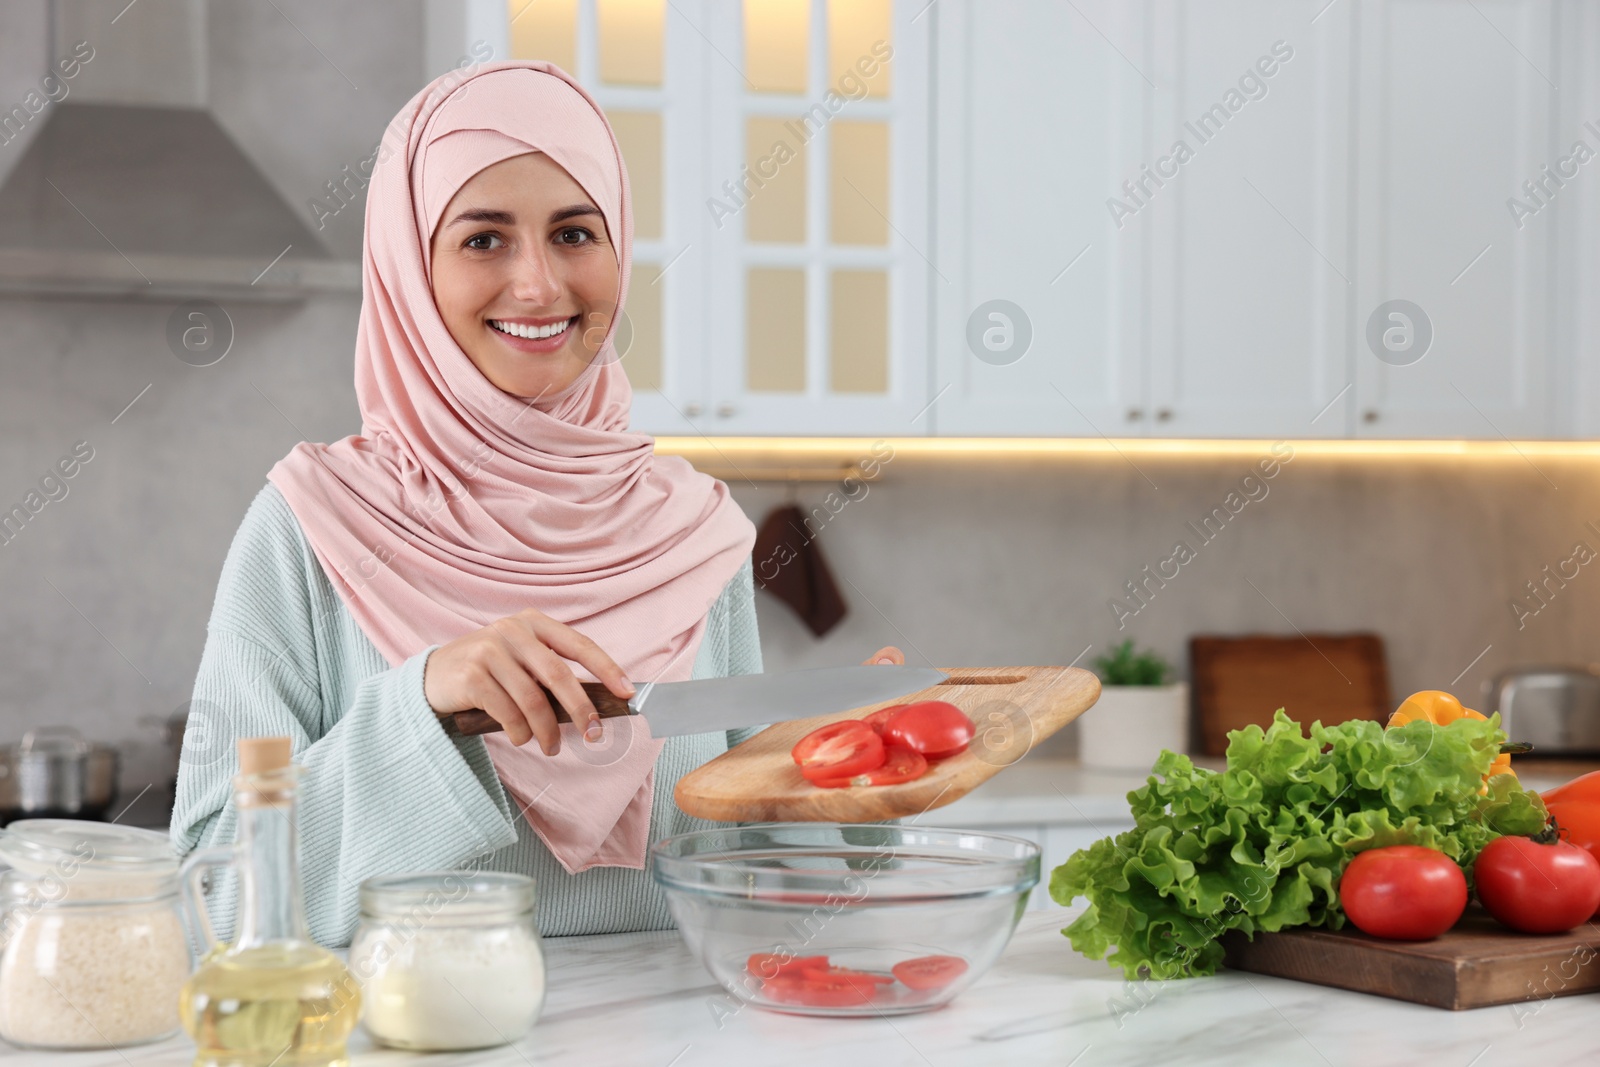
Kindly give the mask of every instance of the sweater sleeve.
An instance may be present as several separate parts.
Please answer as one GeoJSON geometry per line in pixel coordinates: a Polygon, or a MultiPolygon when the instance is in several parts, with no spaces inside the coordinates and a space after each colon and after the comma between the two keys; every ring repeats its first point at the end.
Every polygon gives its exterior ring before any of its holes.
{"type": "MultiPolygon", "coordinates": [[[[452,868],[516,841],[515,819],[478,738],[453,740],[440,728],[423,692],[423,671],[434,646],[361,682],[347,708],[324,708],[303,543],[291,511],[275,490],[264,490],[249,510],[224,563],[190,707],[170,835],[179,852],[235,840],[238,822],[230,782],[237,769],[236,738],[285,734],[291,738],[294,762],[308,771],[301,781],[298,807],[304,893],[312,936],[324,944],[347,944],[358,915],[360,881],[375,873],[452,868]]],[[[219,881],[210,906],[219,937],[231,937],[234,904],[231,875],[219,881]]]]}
{"type": "MultiPolygon", "coordinates": [[[[728,617],[727,677],[761,673],[764,669],[754,600],[753,567],[751,560],[747,559],[724,591],[723,598],[728,617]]],[[[727,730],[727,744],[730,749],[758,733],[766,726],[753,726],[727,730]]]]}

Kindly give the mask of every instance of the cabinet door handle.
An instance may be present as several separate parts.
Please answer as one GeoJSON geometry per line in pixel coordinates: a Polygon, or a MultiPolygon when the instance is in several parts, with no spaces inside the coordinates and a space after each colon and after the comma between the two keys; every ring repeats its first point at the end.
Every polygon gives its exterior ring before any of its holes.
{"type": "Polygon", "coordinates": [[[737,413],[737,408],[733,403],[724,401],[717,406],[716,413],[719,417],[731,417],[737,413]]]}
{"type": "Polygon", "coordinates": [[[1126,417],[1127,421],[1133,422],[1142,419],[1143,415],[1142,409],[1136,408],[1130,408],[1127,412],[1126,417]]]}
{"type": "Polygon", "coordinates": [[[697,401],[692,400],[685,402],[683,411],[686,416],[691,418],[699,416],[702,410],[701,404],[697,401]]]}
{"type": "Polygon", "coordinates": [[[1364,423],[1374,423],[1379,420],[1379,412],[1375,409],[1368,409],[1363,412],[1362,419],[1364,423]]]}
{"type": "Polygon", "coordinates": [[[1173,411],[1169,408],[1162,408],[1157,411],[1156,417],[1158,421],[1165,422],[1170,421],[1173,416],[1173,411]]]}

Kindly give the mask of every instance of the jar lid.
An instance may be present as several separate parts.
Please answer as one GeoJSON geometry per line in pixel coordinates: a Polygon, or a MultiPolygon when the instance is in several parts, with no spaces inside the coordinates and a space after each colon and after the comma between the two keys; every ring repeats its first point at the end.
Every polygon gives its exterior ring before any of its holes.
{"type": "Polygon", "coordinates": [[[519,915],[532,910],[535,898],[533,878],[524,875],[498,872],[434,871],[369,877],[360,884],[361,912],[378,919],[401,913],[421,921],[485,920],[500,915],[519,915]]]}
{"type": "Polygon", "coordinates": [[[177,875],[178,859],[167,834],[152,830],[74,819],[25,819],[11,823],[0,831],[0,860],[35,878],[62,873],[64,869],[92,875],[161,877],[177,875]]]}

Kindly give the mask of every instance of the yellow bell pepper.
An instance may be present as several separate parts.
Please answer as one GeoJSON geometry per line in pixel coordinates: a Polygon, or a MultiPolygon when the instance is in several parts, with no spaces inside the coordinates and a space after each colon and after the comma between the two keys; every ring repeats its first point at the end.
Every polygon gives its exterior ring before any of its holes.
{"type": "MultiPolygon", "coordinates": [[[[1445,691],[1422,691],[1413,694],[1404,701],[1388,720],[1386,727],[1393,727],[1417,720],[1425,720],[1442,726],[1464,717],[1481,720],[1488,718],[1477,711],[1465,708],[1456,697],[1445,691]]],[[[1485,778],[1512,772],[1510,754],[1500,754],[1492,764],[1485,778]]]]}

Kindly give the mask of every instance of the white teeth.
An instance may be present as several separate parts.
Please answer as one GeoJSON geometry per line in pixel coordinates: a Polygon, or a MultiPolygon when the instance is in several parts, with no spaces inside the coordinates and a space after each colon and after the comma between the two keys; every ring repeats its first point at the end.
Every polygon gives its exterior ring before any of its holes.
{"type": "Polygon", "coordinates": [[[572,322],[570,318],[564,321],[541,327],[489,320],[489,324],[494,328],[510,335],[526,339],[544,339],[566,331],[572,322]]]}

